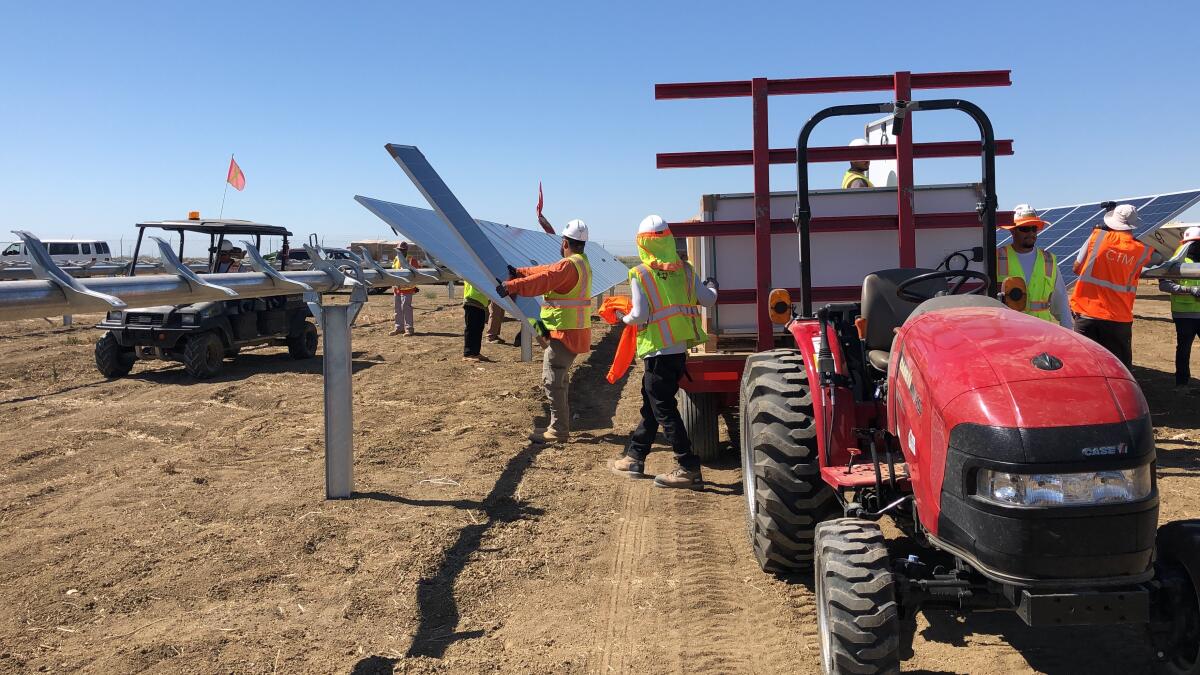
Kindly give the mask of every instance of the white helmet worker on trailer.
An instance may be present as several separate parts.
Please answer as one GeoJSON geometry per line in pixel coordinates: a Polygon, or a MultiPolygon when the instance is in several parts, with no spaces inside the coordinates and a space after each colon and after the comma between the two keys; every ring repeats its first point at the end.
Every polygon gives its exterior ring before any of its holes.
{"type": "Polygon", "coordinates": [[[234,259],[234,252],[235,248],[229,240],[222,239],[218,247],[217,256],[213,269],[213,273],[233,273],[240,272],[240,263],[234,259]]]}
{"type": "Polygon", "coordinates": [[[577,355],[591,351],[591,288],[592,270],[585,253],[589,227],[581,220],[575,219],[568,222],[562,233],[560,253],[563,259],[553,264],[521,268],[509,267],[509,280],[498,285],[496,291],[499,296],[543,296],[543,304],[537,326],[544,342],[543,384],[549,403],[549,419],[546,427],[535,427],[529,438],[534,444],[568,442],[571,416],[568,400],[569,371],[577,355]]]}
{"type": "MultiPolygon", "coordinates": [[[[850,167],[844,175],[842,181],[841,189],[866,188],[874,187],[867,175],[870,163],[868,160],[850,161],[850,167]]],[[[863,138],[855,138],[848,143],[848,147],[860,147],[869,145],[867,140],[863,138]]]]}

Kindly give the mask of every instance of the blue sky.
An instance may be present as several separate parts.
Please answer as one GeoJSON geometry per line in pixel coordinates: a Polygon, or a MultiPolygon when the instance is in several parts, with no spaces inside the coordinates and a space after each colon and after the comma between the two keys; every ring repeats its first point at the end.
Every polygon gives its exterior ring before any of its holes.
{"type": "MultiPolygon", "coordinates": [[[[1195,69],[1200,3],[1028,3],[690,3],[290,3],[213,2],[7,3],[0,21],[0,202],[0,241],[10,229],[27,228],[43,237],[85,236],[128,241],[137,220],[183,217],[192,208],[216,215],[230,153],[235,153],[248,178],[246,191],[229,193],[224,215],[289,226],[298,236],[317,231],[329,243],[389,235],[385,225],[351,199],[356,194],[425,205],[383,148],[386,141],[418,145],[475,216],[531,228],[538,180],[546,186],[546,213],[556,224],[584,217],[597,240],[627,249],[638,221],[649,212],[679,220],[696,214],[703,193],[750,191],[750,168],[656,171],[655,152],[750,148],[750,99],[653,101],[653,83],[670,82],[1011,68],[1014,87],[926,92],[920,96],[962,95],[987,109],[1001,138],[1014,138],[1016,155],[999,161],[1000,204],[1056,205],[1200,187],[1195,120],[1200,101],[1195,69]]],[[[834,103],[880,100],[880,94],[772,97],[772,147],[788,146],[810,113],[834,103]]],[[[951,113],[926,113],[914,122],[918,141],[973,138],[974,129],[951,113]]],[[[967,182],[978,177],[978,160],[929,160],[917,163],[918,183],[967,182]]],[[[816,144],[841,144],[862,130],[860,120],[823,126],[816,144]]],[[[771,172],[774,189],[794,188],[794,170],[780,166],[771,172]]],[[[834,186],[842,166],[819,165],[813,179],[834,186]]]]}

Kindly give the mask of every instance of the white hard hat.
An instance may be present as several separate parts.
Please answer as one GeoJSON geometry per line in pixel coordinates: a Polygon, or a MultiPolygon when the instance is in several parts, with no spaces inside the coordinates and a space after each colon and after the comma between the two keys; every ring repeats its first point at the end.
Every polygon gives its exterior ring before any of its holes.
{"type": "Polygon", "coordinates": [[[1196,241],[1200,241],[1200,226],[1190,226],[1183,232],[1182,243],[1196,241]]]}
{"type": "Polygon", "coordinates": [[[649,215],[642,220],[638,229],[638,234],[657,233],[665,232],[669,229],[667,224],[659,215],[649,215]]]}
{"type": "Polygon", "coordinates": [[[1022,218],[1033,217],[1037,217],[1038,213],[1033,207],[1028,204],[1019,204],[1013,208],[1013,216],[1014,220],[1022,218]]]}
{"type": "Polygon", "coordinates": [[[232,251],[234,247],[232,243],[228,240],[222,240],[218,249],[222,252],[228,252],[232,251]]]}
{"type": "Polygon", "coordinates": [[[579,219],[575,219],[568,222],[561,235],[575,240],[586,242],[588,239],[588,228],[584,221],[579,219]]]}
{"type": "Polygon", "coordinates": [[[856,147],[869,145],[869,143],[866,139],[859,137],[861,138],[854,138],[849,142],[848,147],[856,147]]]}

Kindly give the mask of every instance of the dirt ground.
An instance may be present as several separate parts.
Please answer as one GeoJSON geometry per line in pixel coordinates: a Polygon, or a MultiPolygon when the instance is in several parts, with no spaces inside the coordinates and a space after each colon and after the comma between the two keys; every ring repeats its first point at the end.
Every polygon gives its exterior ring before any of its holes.
{"type": "MultiPolygon", "coordinates": [[[[418,336],[389,338],[391,297],[374,296],[355,327],[355,499],[324,501],[320,359],[292,362],[282,347],[246,352],[216,380],[195,383],[175,364],[140,362],[130,377],[106,382],[92,367],[93,316],[65,329],[39,320],[0,325],[0,672],[170,673],[699,672],[811,673],[820,671],[812,594],[804,579],[775,580],[756,569],[744,533],[744,505],[736,460],[705,468],[709,489],[696,493],[664,490],[609,474],[604,461],[618,453],[638,417],[637,372],[616,386],[603,382],[617,336],[596,330],[597,349],[576,365],[573,398],[577,442],[565,447],[531,446],[524,437],[542,414],[539,365],[520,363],[514,346],[484,345],[491,364],[461,362],[461,309],[440,289],[430,288],[416,297],[418,336]]],[[[1143,672],[1148,658],[1137,630],[1030,630],[1009,614],[921,622],[909,672],[1143,672]]],[[[1136,371],[1155,415],[1163,521],[1200,516],[1200,398],[1171,392],[1174,336],[1165,299],[1146,287],[1135,332],[1136,371]]],[[[666,469],[670,453],[654,454],[649,469],[666,469]]]]}

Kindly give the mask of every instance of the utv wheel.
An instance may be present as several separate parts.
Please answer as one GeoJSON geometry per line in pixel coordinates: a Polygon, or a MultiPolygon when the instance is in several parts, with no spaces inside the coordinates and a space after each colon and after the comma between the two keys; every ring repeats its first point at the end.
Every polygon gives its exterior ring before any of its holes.
{"type": "Polygon", "coordinates": [[[895,584],[883,535],[876,523],[859,519],[841,518],[821,523],[816,529],[815,540],[816,551],[815,593],[818,610],[818,630],[821,640],[823,672],[832,674],[853,673],[900,673],[900,630],[895,584]]]}
{"type": "Polygon", "coordinates": [[[1156,577],[1162,588],[1155,599],[1152,641],[1155,653],[1154,671],[1163,675],[1200,675],[1200,520],[1170,522],[1158,529],[1156,544],[1156,577]]]}
{"type": "Polygon", "coordinates": [[[184,346],[183,359],[185,368],[190,375],[198,379],[207,379],[217,374],[222,368],[225,351],[223,343],[216,333],[209,332],[200,334],[189,338],[184,346]]]}
{"type": "Polygon", "coordinates": [[[803,358],[797,350],[779,349],[752,355],[747,359],[740,392],[740,438],[744,491],[747,501],[747,522],[749,538],[756,558],[764,571],[780,573],[811,569],[814,531],[820,521],[840,514],[831,488],[821,480],[817,441],[817,431],[803,358]]]}
{"type": "Polygon", "coordinates": [[[702,393],[693,394],[681,389],[677,395],[678,407],[691,443],[693,453],[706,462],[720,457],[717,398],[714,394],[702,393]]]}
{"type": "Polygon", "coordinates": [[[287,341],[289,355],[294,359],[300,360],[311,358],[316,355],[318,346],[318,333],[314,324],[304,321],[298,331],[288,334],[287,341]]]}
{"type": "Polygon", "coordinates": [[[105,377],[110,379],[125,376],[132,370],[136,357],[132,349],[121,346],[111,332],[106,332],[96,343],[94,352],[97,369],[105,377]]]}

